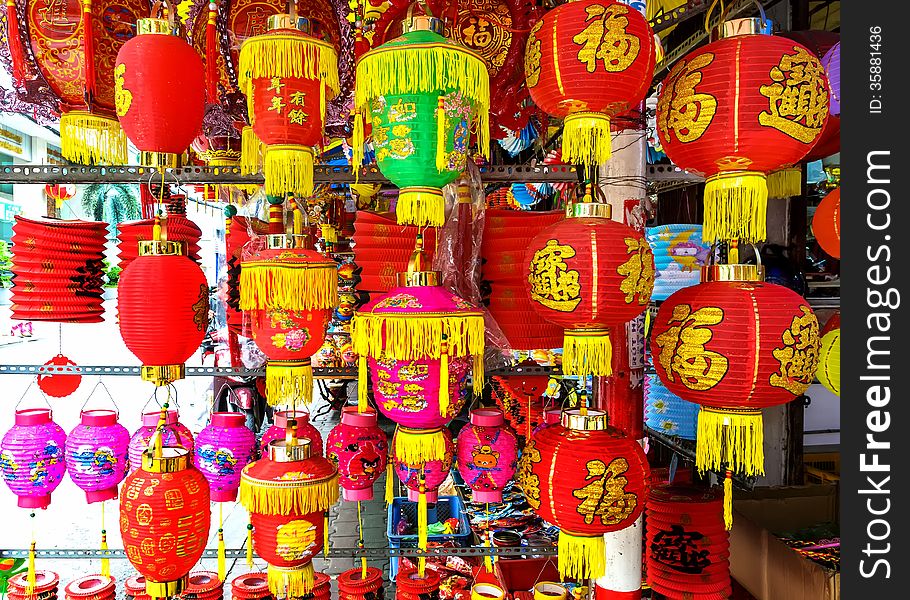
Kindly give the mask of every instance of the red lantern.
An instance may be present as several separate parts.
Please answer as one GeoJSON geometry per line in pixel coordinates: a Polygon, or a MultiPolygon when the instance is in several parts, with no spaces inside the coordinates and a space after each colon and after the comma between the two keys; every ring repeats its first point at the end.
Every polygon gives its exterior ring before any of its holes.
{"type": "Polygon", "coordinates": [[[646,310],[654,285],[654,257],[644,234],[628,226],[610,219],[610,204],[580,203],[573,206],[572,217],[556,223],[537,235],[529,244],[524,261],[528,278],[528,296],[539,316],[566,328],[564,343],[563,372],[570,375],[611,375],[612,351],[608,328],[624,324],[646,310]]]}
{"type": "Polygon", "coordinates": [[[828,117],[828,85],[821,61],[809,50],[795,41],[768,35],[738,35],[711,43],[694,51],[678,62],[664,81],[657,107],[658,134],[664,150],[677,166],[707,176],[703,238],[707,241],[741,239],[754,242],[766,239],[767,173],[798,162],[808,153],[822,132],[828,117]]]}
{"type": "Polygon", "coordinates": [[[332,429],[326,442],[326,455],[338,468],[344,499],[348,501],[372,500],[373,496],[373,485],[385,470],[388,451],[387,435],[378,426],[378,413],[371,409],[362,413],[358,412],[356,407],[345,407],[342,412],[341,423],[332,429]]]}
{"type": "Polygon", "coordinates": [[[648,23],[642,14],[624,3],[614,0],[579,0],[559,6],[545,14],[530,31],[525,50],[525,80],[532,99],[543,110],[553,116],[565,119],[561,152],[565,161],[572,164],[599,165],[610,158],[610,119],[626,112],[643,101],[649,87],[655,65],[654,36],[648,23]]]}
{"type": "Polygon", "coordinates": [[[441,578],[438,572],[434,570],[424,571],[424,569],[415,570],[415,569],[402,568],[397,574],[395,579],[396,587],[396,600],[421,600],[427,598],[432,598],[439,595],[439,589],[441,582],[441,578]]]}
{"type": "Polygon", "coordinates": [[[833,258],[840,259],[840,241],[841,235],[840,212],[840,189],[836,188],[828,194],[817,207],[812,222],[812,230],[816,240],[823,250],[833,258]]]}
{"type": "Polygon", "coordinates": [[[337,578],[338,586],[339,600],[365,600],[369,599],[382,600],[383,574],[382,570],[374,567],[368,567],[364,570],[359,567],[342,572],[337,578]]]}
{"type": "Polygon", "coordinates": [[[209,302],[207,282],[200,267],[186,257],[179,242],[150,241],[140,243],[140,254],[121,274],[118,297],[119,327],[126,346],[143,362],[141,377],[160,386],[183,377],[185,371],[184,362],[196,352],[203,339],[208,321],[209,302]]]}
{"type": "Polygon", "coordinates": [[[191,452],[183,448],[165,447],[159,451],[147,450],[143,455],[143,466],[126,478],[120,500],[120,529],[126,554],[131,563],[146,579],[146,593],[153,598],[167,598],[179,594],[186,588],[189,572],[203,554],[210,524],[209,486],[203,475],[191,465],[191,452]]]}
{"type": "Polygon", "coordinates": [[[116,112],[125,133],[140,152],[140,165],[175,168],[178,163],[178,157],[187,150],[200,129],[204,112],[205,94],[203,64],[197,53],[183,39],[169,34],[170,28],[167,19],[140,19],[137,23],[137,36],[125,44],[118,53],[114,73],[116,89],[116,112]]]}
{"type": "Polygon", "coordinates": [[[561,424],[538,429],[525,449],[519,468],[518,479],[530,505],[538,515],[560,528],[558,569],[562,576],[577,579],[603,577],[605,552],[603,534],[620,530],[633,525],[643,510],[649,475],[647,458],[638,442],[607,426],[606,412],[570,410],[563,412],[561,424]]]}
{"type": "MultiPolygon", "coordinates": [[[[182,243],[189,257],[197,263],[201,262],[200,254],[201,250],[200,243],[202,235],[201,229],[193,221],[186,217],[186,197],[174,195],[168,201],[168,207],[166,223],[167,230],[161,234],[167,239],[182,243]]],[[[121,269],[125,269],[130,262],[138,256],[139,242],[153,240],[155,219],[144,219],[136,221],[122,222],[117,225],[119,243],[118,248],[118,255],[121,269]]]]}
{"type": "MultiPolygon", "coordinates": [[[[378,213],[367,210],[357,210],[354,225],[353,246],[355,263],[360,269],[360,281],[355,285],[358,291],[386,293],[396,286],[396,274],[405,271],[414,247],[416,238],[421,228],[411,225],[397,225],[395,213],[378,213]]],[[[427,255],[431,261],[436,244],[435,228],[428,228],[424,233],[424,244],[428,250],[427,255]]]]}

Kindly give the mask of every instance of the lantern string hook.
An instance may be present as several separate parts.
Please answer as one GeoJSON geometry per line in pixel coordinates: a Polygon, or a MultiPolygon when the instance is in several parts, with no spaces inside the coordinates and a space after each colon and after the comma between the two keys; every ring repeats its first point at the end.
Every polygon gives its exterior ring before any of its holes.
{"type": "Polygon", "coordinates": [[[87,396],[80,409],[80,412],[84,411],[89,401],[99,388],[103,389],[113,405],[119,418],[119,407],[116,401],[105,384],[101,376],[99,376],[97,382],[87,396]]]}
{"type": "MultiPolygon", "coordinates": [[[[19,399],[14,407],[15,411],[21,404],[28,394],[32,387],[37,381],[38,375],[37,377],[32,378],[29,384],[19,399]]],[[[47,408],[52,410],[52,407],[48,398],[44,393],[39,386],[38,390],[42,397],[47,408]]]]}

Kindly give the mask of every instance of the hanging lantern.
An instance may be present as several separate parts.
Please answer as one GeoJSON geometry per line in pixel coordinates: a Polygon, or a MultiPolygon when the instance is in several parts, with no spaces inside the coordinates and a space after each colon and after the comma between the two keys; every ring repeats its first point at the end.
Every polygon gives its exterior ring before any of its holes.
{"type": "MultiPolygon", "coordinates": [[[[148,447],[153,436],[157,430],[161,411],[145,412],[142,416],[142,426],[134,432],[130,439],[129,446],[129,467],[131,473],[142,466],[142,454],[148,447]]],[[[163,446],[179,446],[185,448],[192,454],[195,445],[192,433],[186,426],[179,421],[179,410],[167,410],[165,416],[165,425],[161,435],[163,446]]]]}
{"type": "Polygon", "coordinates": [[[657,107],[657,129],[663,149],[676,166],[706,176],[703,239],[708,242],[739,239],[753,243],[766,239],[767,174],[781,167],[796,164],[808,153],[824,128],[828,115],[829,94],[825,74],[820,61],[805,46],[785,38],[760,34],[738,35],[732,21],[725,30],[729,36],[691,52],[676,64],[663,83],[657,107]]]}
{"type": "Polygon", "coordinates": [[[698,418],[696,465],[700,472],[710,469],[728,471],[724,484],[727,492],[726,514],[728,525],[732,524],[731,471],[751,476],[764,474],[762,408],[786,403],[802,395],[814,379],[819,351],[818,324],[815,314],[803,298],[788,288],[763,282],[761,269],[753,265],[709,265],[702,270],[702,283],[676,292],[661,305],[652,327],[651,350],[657,375],[669,390],[684,399],[702,405],[698,418]]]}
{"type": "Polygon", "coordinates": [[[52,420],[52,410],[43,408],[16,410],[14,426],[5,433],[0,444],[0,469],[5,482],[17,497],[19,508],[45,509],[50,505],[52,493],[60,483],[66,471],[65,450],[66,435],[63,429],[52,420]]]}
{"type": "Polygon", "coordinates": [[[327,456],[338,468],[344,499],[348,501],[372,500],[373,496],[373,485],[385,470],[388,451],[387,435],[378,427],[378,415],[373,409],[361,413],[354,407],[345,407],[342,413],[340,424],[332,429],[326,442],[327,456]]]}
{"type": "Polygon", "coordinates": [[[586,202],[573,205],[569,217],[546,229],[532,240],[525,254],[529,298],[538,315],[565,328],[563,374],[583,376],[590,375],[609,376],[612,372],[612,348],[608,331],[610,327],[623,325],[640,314],[647,308],[654,284],[654,258],[644,235],[628,226],[611,220],[610,205],[586,202]]]}
{"type": "Polygon", "coordinates": [[[841,235],[840,212],[840,188],[836,188],[829,192],[817,207],[812,220],[812,232],[821,249],[834,258],[840,259],[840,241],[841,235]]]}
{"type": "Polygon", "coordinates": [[[306,439],[310,441],[310,449],[311,455],[320,457],[324,456],[322,435],[316,427],[311,424],[309,413],[296,411],[274,411],[273,416],[273,425],[268,428],[260,440],[260,446],[263,452],[267,451],[268,445],[272,440],[284,440],[288,424],[293,420],[296,424],[296,438],[301,439],[306,439]]]}
{"type": "Polygon", "coordinates": [[[558,547],[558,568],[561,576],[576,579],[602,577],[605,571],[603,534],[620,530],[633,525],[644,508],[645,495],[650,475],[646,456],[637,441],[623,436],[620,432],[608,427],[606,412],[591,410],[569,410],[563,412],[561,424],[539,430],[524,450],[529,459],[522,464],[518,479],[530,505],[540,517],[560,528],[558,547]]]}
{"type": "MultiPolygon", "coordinates": [[[[290,15],[280,14],[268,17],[268,32],[246,39],[241,46],[239,61],[239,88],[247,97],[251,131],[244,130],[244,139],[256,137],[265,147],[263,164],[266,194],[281,195],[289,193],[304,197],[313,194],[314,147],[322,144],[327,102],[339,93],[337,54],[333,46],[295,29],[290,15]]],[[[257,161],[250,150],[259,144],[243,144],[243,164],[257,161]]]]}
{"type": "Polygon", "coordinates": [[[829,86],[830,95],[829,110],[830,114],[834,116],[840,116],[840,41],[833,46],[823,56],[821,61],[826,73],[829,86]]]}
{"type": "Polygon", "coordinates": [[[102,575],[94,574],[78,578],[66,585],[64,589],[66,600],[115,600],[116,596],[116,580],[112,577],[108,575],[102,575]]]}
{"type": "Polygon", "coordinates": [[[9,578],[7,598],[10,600],[25,600],[38,599],[57,600],[58,594],[58,586],[60,579],[58,574],[52,571],[46,570],[36,570],[35,574],[34,590],[29,590],[30,586],[28,579],[31,575],[26,572],[21,572],[9,578]]]}
{"type": "Polygon", "coordinates": [[[475,409],[470,412],[470,424],[460,430],[457,440],[457,454],[458,470],[467,485],[472,491],[472,503],[498,503],[502,501],[502,491],[514,475],[517,464],[517,440],[514,434],[504,426],[504,415],[500,409],[475,409]]]}
{"type": "Polygon", "coordinates": [[[285,440],[276,440],[269,443],[267,455],[243,469],[240,488],[240,503],[249,511],[253,528],[253,543],[256,553],[268,563],[268,581],[270,590],[274,596],[301,597],[314,589],[314,573],[311,560],[323,547],[324,528],[323,515],[338,499],[338,473],[334,466],[324,458],[311,456],[309,440],[298,440],[295,435],[293,422],[289,422],[285,440]]]}
{"type": "Polygon", "coordinates": [[[821,339],[819,362],[816,374],[818,380],[824,387],[836,395],[840,397],[840,331],[839,327],[825,334],[821,339]]]}
{"type": "Polygon", "coordinates": [[[266,572],[253,572],[239,575],[231,581],[232,600],[269,600],[273,598],[269,590],[266,572]]]}
{"type": "Polygon", "coordinates": [[[611,154],[611,119],[628,111],[642,102],[648,90],[655,66],[654,35],[647,21],[638,11],[624,3],[614,0],[580,0],[555,7],[545,14],[532,28],[526,43],[524,63],[526,85],[534,102],[546,113],[565,120],[562,138],[562,158],[572,164],[598,165],[607,161],[611,154]]]}
{"type": "Polygon", "coordinates": [[[119,485],[129,471],[129,450],[130,436],[126,428],[118,422],[118,412],[113,410],[96,409],[81,411],[81,422],[67,436],[65,447],[66,466],[71,479],[86,495],[87,502],[92,503],[117,498],[119,485]]]}
{"type": "Polygon", "coordinates": [[[383,579],[383,571],[374,567],[369,567],[365,570],[359,567],[342,572],[337,577],[339,600],[384,600],[383,579]]]}
{"type": "Polygon", "coordinates": [[[42,373],[38,375],[36,379],[39,387],[45,394],[57,398],[62,398],[70,395],[78,389],[81,383],[82,376],[78,374],[79,370],[77,364],[62,354],[58,354],[44,364],[44,366],[63,367],[71,367],[77,374],[42,373]]]}
{"type": "Polygon", "coordinates": [[[393,462],[398,477],[408,489],[408,496],[410,500],[420,502],[420,497],[423,492],[426,497],[426,502],[435,503],[438,498],[438,488],[445,481],[453,464],[455,447],[448,429],[444,427],[434,430],[409,430],[400,426],[396,428],[393,438],[393,462]],[[439,457],[429,460],[415,459],[406,453],[398,453],[399,443],[398,438],[404,432],[412,437],[421,436],[432,436],[434,440],[434,446],[439,446],[439,452],[434,453],[439,457]]]}
{"type": "MultiPolygon", "coordinates": [[[[194,261],[201,264],[200,256],[202,231],[195,223],[186,216],[186,200],[185,196],[172,195],[167,201],[166,235],[162,235],[168,240],[182,243],[186,249],[187,255],[194,261]]],[[[145,219],[136,221],[122,222],[117,225],[119,267],[123,269],[138,256],[140,242],[150,241],[154,239],[155,219],[145,219]]]]}
{"type": "MultiPolygon", "coordinates": [[[[354,262],[360,269],[360,280],[356,285],[357,291],[385,293],[395,287],[397,273],[406,270],[420,228],[413,226],[401,226],[396,224],[395,215],[391,213],[379,213],[367,210],[358,210],[355,214],[353,242],[354,262]]],[[[427,229],[423,235],[429,261],[433,258],[431,250],[436,247],[436,236],[435,229],[427,229]]]]}
{"type": "Polygon", "coordinates": [[[669,224],[646,228],[646,237],[654,255],[655,269],[654,290],[651,296],[651,301],[663,301],[679,289],[700,283],[700,268],[707,263],[711,253],[709,246],[702,241],[702,226],[693,224],[669,224]]]}
{"type": "Polygon", "coordinates": [[[363,161],[363,145],[366,125],[372,127],[372,141],[379,170],[400,189],[396,209],[398,224],[443,226],[445,218],[445,205],[441,188],[459,177],[466,167],[471,130],[476,131],[479,152],[489,160],[489,120],[490,94],[489,73],[481,57],[463,45],[442,37],[443,21],[427,16],[414,16],[403,25],[404,34],[362,55],[356,66],[355,108],[352,164],[359,167],[363,161]]]}
{"type": "Polygon", "coordinates": [[[116,112],[124,132],[140,153],[140,165],[163,168],[177,168],[179,156],[185,153],[201,128],[205,105],[204,70],[200,57],[184,39],[171,34],[173,28],[166,19],[147,18],[137,20],[137,36],[125,43],[118,53],[113,75],[116,86],[116,112]]]}
{"type": "Polygon", "coordinates": [[[194,465],[205,477],[209,483],[211,492],[211,499],[216,502],[231,502],[236,500],[242,469],[253,460],[256,447],[255,434],[247,428],[245,415],[238,413],[216,413],[212,414],[210,423],[200,432],[195,441],[194,465]]]}
{"type": "Polygon", "coordinates": [[[686,401],[667,389],[656,375],[645,375],[644,386],[645,424],[648,428],[670,436],[674,436],[693,441],[696,439],[697,421],[699,410],[698,404],[686,401]]]}

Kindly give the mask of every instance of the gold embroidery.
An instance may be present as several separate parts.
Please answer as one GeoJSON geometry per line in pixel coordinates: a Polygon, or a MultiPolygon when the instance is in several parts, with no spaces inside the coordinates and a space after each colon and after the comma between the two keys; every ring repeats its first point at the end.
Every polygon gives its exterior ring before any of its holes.
{"type": "Polygon", "coordinates": [[[541,68],[540,62],[542,57],[541,46],[541,40],[536,36],[543,24],[542,20],[539,20],[530,31],[526,46],[526,51],[524,59],[524,63],[526,82],[528,88],[534,87],[538,84],[541,68]]]}
{"type": "Polygon", "coordinates": [[[628,13],[629,7],[619,4],[606,6],[595,4],[586,7],[588,26],[572,38],[574,44],[583,46],[577,53],[578,60],[586,65],[586,70],[590,73],[596,72],[598,66],[597,61],[602,59],[604,70],[608,72],[620,72],[626,70],[638,56],[640,49],[640,41],[636,36],[625,33],[629,22],[623,15],[628,13]]]}
{"type": "Polygon", "coordinates": [[[655,343],[661,348],[659,360],[670,382],[676,382],[676,375],[684,386],[692,390],[703,391],[713,388],[723,379],[728,369],[728,359],[720,353],[706,350],[705,345],[713,338],[713,333],[709,326],[716,325],[722,322],[724,318],[723,310],[718,307],[704,307],[692,312],[690,305],[683,304],[674,307],[672,317],[668,324],[676,324],[655,338],[655,343]]]}
{"type": "Polygon", "coordinates": [[[625,303],[633,303],[633,298],[637,295],[639,304],[644,305],[648,303],[654,286],[654,270],[652,252],[645,238],[625,238],[627,253],[631,255],[629,259],[617,269],[618,274],[626,276],[619,289],[625,294],[625,303]]]}
{"type": "Polygon", "coordinates": [[[625,458],[620,457],[613,460],[607,465],[601,460],[591,460],[586,463],[587,475],[584,481],[591,481],[582,488],[573,491],[573,496],[582,501],[575,510],[583,516],[586,524],[592,524],[598,516],[601,523],[606,526],[619,524],[628,518],[634,511],[637,505],[637,495],[624,491],[629,479],[622,475],[629,470],[629,464],[625,458]]]}
{"type": "Polygon", "coordinates": [[[130,90],[124,88],[124,77],[126,69],[125,63],[119,63],[114,70],[115,94],[115,106],[117,117],[122,117],[126,115],[131,106],[132,98],[132,94],[130,90]]]}
{"type": "Polygon", "coordinates": [[[703,74],[699,70],[712,63],[715,57],[714,53],[705,53],[689,61],[683,61],[673,69],[664,84],[664,89],[660,95],[658,106],[658,126],[665,138],[669,138],[669,133],[671,129],[679,141],[685,143],[699,139],[710,125],[716,113],[717,99],[708,93],[696,93],[695,87],[702,81],[703,74]]]}
{"type": "Polygon", "coordinates": [[[575,249],[569,245],[560,245],[558,240],[547,240],[545,247],[536,251],[531,262],[528,280],[531,286],[531,296],[533,300],[551,309],[563,312],[571,312],[577,307],[581,300],[581,290],[578,271],[569,269],[564,260],[576,256],[575,249]]]}
{"type": "Polygon", "coordinates": [[[777,66],[773,67],[770,72],[770,77],[774,84],[760,86],[760,93],[769,99],[769,110],[759,114],[758,120],[762,125],[774,128],[806,144],[813,142],[821,132],[828,112],[828,94],[825,84],[825,73],[820,61],[803,47],[797,47],[795,53],[784,55],[777,66]]]}

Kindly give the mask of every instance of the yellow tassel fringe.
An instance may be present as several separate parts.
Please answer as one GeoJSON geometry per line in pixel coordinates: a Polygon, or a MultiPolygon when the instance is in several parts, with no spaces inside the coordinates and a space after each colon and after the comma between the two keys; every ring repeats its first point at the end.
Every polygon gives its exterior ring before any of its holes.
{"type": "Polygon", "coordinates": [[[461,316],[427,316],[356,313],[352,320],[351,332],[354,351],[361,356],[386,357],[398,360],[413,360],[423,358],[441,359],[444,335],[447,346],[447,353],[450,357],[483,356],[485,330],[483,316],[471,314],[461,316]]]}
{"type": "Polygon", "coordinates": [[[36,542],[33,540],[30,545],[28,556],[28,562],[26,580],[26,596],[31,596],[34,594],[36,585],[36,575],[35,554],[36,542]]]}
{"type": "Polygon", "coordinates": [[[482,353],[473,355],[472,385],[472,389],[474,396],[478,396],[482,395],[483,390],[485,383],[485,374],[484,357],[482,353]]]}
{"type": "Polygon", "coordinates": [[[358,359],[358,412],[363,413],[367,411],[368,407],[368,364],[366,355],[361,355],[358,359]]]}
{"type": "MultiPolygon", "coordinates": [[[[109,550],[107,539],[105,517],[105,501],[101,501],[101,535],[100,550],[105,551],[109,550]]],[[[110,559],[106,557],[101,559],[101,575],[106,577],[110,576],[110,559]]]]}
{"type": "Polygon", "coordinates": [[[610,120],[608,116],[602,113],[590,112],[582,112],[569,115],[565,118],[562,136],[562,156],[564,161],[569,164],[600,165],[607,161],[611,156],[611,137],[610,120]]]}
{"type": "Polygon", "coordinates": [[[314,167],[315,161],[313,149],[305,146],[291,145],[273,145],[266,147],[263,166],[266,194],[276,196],[282,196],[287,193],[291,193],[297,196],[312,196],[314,187],[314,167]]]}
{"type": "Polygon", "coordinates": [[[768,198],[781,199],[800,195],[802,190],[802,172],[800,167],[796,166],[783,169],[770,173],[767,177],[768,198]]]}
{"type": "Polygon", "coordinates": [[[283,309],[293,311],[331,309],[338,304],[336,265],[329,262],[312,263],[307,265],[283,263],[277,263],[269,261],[255,262],[243,262],[240,277],[240,302],[242,310],[283,309]]]}
{"type": "Polygon", "coordinates": [[[441,190],[437,188],[421,187],[401,188],[397,201],[396,210],[397,223],[401,225],[410,224],[422,227],[426,226],[441,227],[445,222],[445,202],[441,190]]]}
{"type": "Polygon", "coordinates": [[[563,359],[563,373],[567,375],[584,376],[590,375],[607,376],[612,375],[612,347],[610,338],[606,330],[600,331],[566,331],[564,338],[563,359]]]}
{"type": "Polygon", "coordinates": [[[329,553],[330,540],[329,537],[329,513],[327,510],[324,514],[324,520],[323,527],[324,525],[323,543],[324,557],[328,559],[329,553]]]}
{"type": "Polygon", "coordinates": [[[221,581],[225,581],[227,571],[226,566],[226,550],[223,532],[223,530],[219,527],[218,536],[217,559],[217,568],[218,576],[221,581]]]}
{"type": "Polygon", "coordinates": [[[302,38],[296,35],[269,33],[270,34],[251,37],[244,41],[240,50],[238,84],[242,92],[250,97],[252,80],[265,77],[317,79],[325,83],[331,91],[331,98],[335,97],[340,89],[337,55],[333,47],[329,44],[313,38],[302,38]]]}
{"type": "Polygon", "coordinates": [[[82,111],[71,111],[62,114],[60,122],[61,152],[64,158],[75,163],[86,165],[122,165],[128,163],[127,138],[117,120],[82,111]]]}
{"type": "Polygon", "coordinates": [[[708,178],[705,189],[704,200],[704,214],[703,241],[710,242],[732,240],[740,240],[746,243],[757,243],[766,239],[766,219],[768,192],[765,175],[758,172],[736,172],[734,173],[722,173],[708,178]]]}
{"type": "Polygon", "coordinates": [[[242,131],[241,138],[241,154],[240,169],[242,175],[258,174],[262,165],[262,143],[254,131],[252,126],[245,126],[242,131]]]}
{"type": "Polygon", "coordinates": [[[439,172],[446,170],[446,138],[446,127],[447,121],[444,106],[444,100],[441,95],[438,99],[438,105],[436,111],[436,126],[437,130],[436,143],[436,167],[439,172]]]}
{"type": "Polygon", "coordinates": [[[266,391],[267,401],[270,406],[286,405],[293,406],[303,405],[307,406],[312,402],[313,390],[313,373],[310,358],[303,361],[268,361],[266,371],[266,391]]]}
{"type": "Polygon", "coordinates": [[[449,408],[449,374],[448,355],[443,353],[440,360],[440,370],[439,379],[440,383],[439,388],[439,410],[441,416],[447,416],[449,408]]]}
{"type": "Polygon", "coordinates": [[[702,407],[698,416],[696,462],[699,472],[728,469],[748,476],[763,475],[763,428],[761,410],[747,411],[722,410],[702,407]]]}
{"type": "MultiPolygon", "coordinates": [[[[427,550],[428,544],[428,511],[426,491],[423,482],[421,482],[420,491],[418,499],[418,540],[417,545],[420,550],[427,550]]],[[[422,578],[425,576],[425,567],[426,557],[420,557],[418,568],[418,576],[422,578]]]]}
{"type": "Polygon", "coordinates": [[[263,482],[249,478],[245,470],[241,477],[239,492],[239,501],[247,510],[268,515],[284,515],[292,513],[304,514],[327,511],[339,498],[338,478],[337,474],[326,479],[302,484],[298,481],[285,484],[273,482],[263,482]]]}
{"type": "Polygon", "coordinates": [[[276,597],[300,598],[311,592],[314,586],[314,569],[311,563],[307,563],[299,567],[285,568],[268,565],[267,574],[267,579],[270,592],[276,597]]]}
{"type": "Polygon", "coordinates": [[[558,570],[563,579],[579,580],[602,577],[605,573],[605,548],[604,539],[602,535],[588,537],[576,536],[561,530],[558,540],[558,570]]]}
{"type": "Polygon", "coordinates": [[[389,457],[387,461],[387,467],[385,487],[385,502],[387,506],[393,503],[395,495],[395,486],[394,482],[395,474],[395,470],[392,457],[389,457]]]}
{"type": "Polygon", "coordinates": [[[398,425],[394,437],[394,447],[395,457],[405,464],[412,467],[421,466],[428,461],[443,460],[446,450],[445,436],[440,429],[434,429],[426,430],[406,428],[398,425]]]}
{"type": "Polygon", "coordinates": [[[732,477],[730,471],[727,471],[723,484],[724,492],[724,515],[725,529],[729,531],[732,529],[733,519],[733,502],[732,477]]]}
{"type": "Polygon", "coordinates": [[[353,131],[352,138],[352,169],[355,175],[355,184],[359,182],[360,171],[364,157],[364,142],[365,144],[364,119],[363,114],[358,110],[354,115],[353,131]]]}

